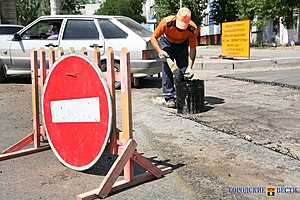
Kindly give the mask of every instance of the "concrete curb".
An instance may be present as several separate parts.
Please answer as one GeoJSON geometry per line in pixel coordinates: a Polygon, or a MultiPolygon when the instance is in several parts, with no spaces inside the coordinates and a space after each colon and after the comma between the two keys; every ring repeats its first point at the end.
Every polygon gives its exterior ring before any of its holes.
{"type": "Polygon", "coordinates": [[[271,81],[260,80],[248,78],[244,78],[234,77],[234,75],[218,75],[220,76],[216,76],[218,77],[230,79],[235,80],[247,82],[250,82],[256,84],[261,84],[274,86],[278,86],[280,87],[293,89],[300,90],[300,86],[287,84],[285,83],[283,83],[271,81]]]}
{"type": "Polygon", "coordinates": [[[244,69],[257,68],[264,67],[268,67],[272,66],[273,68],[284,67],[291,67],[300,66],[300,57],[293,57],[289,58],[274,58],[270,59],[252,60],[234,61],[234,60],[231,62],[227,60],[224,62],[221,60],[214,62],[196,61],[194,65],[195,69],[206,70],[227,70],[244,69]]]}

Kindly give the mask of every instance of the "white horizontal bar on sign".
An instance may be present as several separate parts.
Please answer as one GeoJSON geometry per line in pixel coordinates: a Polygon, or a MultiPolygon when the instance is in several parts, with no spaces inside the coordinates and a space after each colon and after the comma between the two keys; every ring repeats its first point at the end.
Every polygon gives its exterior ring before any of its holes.
{"type": "Polygon", "coordinates": [[[100,101],[99,97],[92,97],[94,98],[89,98],[73,99],[67,100],[51,101],[50,105],[51,107],[52,121],[53,123],[82,122],[100,122],[100,101]]]}

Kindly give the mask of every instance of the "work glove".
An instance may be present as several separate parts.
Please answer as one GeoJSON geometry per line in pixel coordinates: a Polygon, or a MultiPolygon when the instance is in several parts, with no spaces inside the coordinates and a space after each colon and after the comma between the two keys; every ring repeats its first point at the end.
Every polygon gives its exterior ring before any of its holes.
{"type": "Polygon", "coordinates": [[[172,72],[173,73],[175,69],[176,71],[177,67],[177,66],[174,61],[171,60],[171,58],[167,58],[165,59],[168,65],[172,72]]]}
{"type": "Polygon", "coordinates": [[[194,75],[194,73],[192,69],[190,68],[192,67],[188,67],[185,72],[184,75],[185,79],[192,79],[194,75]]]}
{"type": "Polygon", "coordinates": [[[159,54],[159,58],[164,59],[169,58],[169,56],[167,52],[163,50],[160,50],[159,54]]]}

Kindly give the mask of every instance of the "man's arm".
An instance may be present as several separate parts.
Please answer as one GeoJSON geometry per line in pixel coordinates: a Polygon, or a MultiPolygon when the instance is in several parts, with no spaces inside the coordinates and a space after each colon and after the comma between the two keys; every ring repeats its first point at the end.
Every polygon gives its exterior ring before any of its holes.
{"type": "Polygon", "coordinates": [[[151,43],[154,48],[158,54],[160,53],[161,49],[157,39],[155,39],[157,38],[152,35],[151,39],[151,43]]]}
{"type": "Polygon", "coordinates": [[[190,48],[189,57],[189,63],[188,68],[192,69],[193,67],[196,56],[196,48],[190,48]]]}
{"type": "Polygon", "coordinates": [[[197,27],[195,23],[193,27],[194,28],[193,33],[190,35],[189,40],[190,47],[189,56],[189,62],[188,69],[190,69],[190,71],[193,67],[196,56],[196,52],[197,42],[198,35],[199,33],[196,27],[197,27]]]}
{"type": "Polygon", "coordinates": [[[158,26],[153,33],[151,39],[151,43],[154,48],[159,55],[162,54],[163,54],[162,49],[160,47],[159,43],[157,39],[163,35],[165,26],[166,24],[164,20],[165,19],[162,19],[158,26]]]}

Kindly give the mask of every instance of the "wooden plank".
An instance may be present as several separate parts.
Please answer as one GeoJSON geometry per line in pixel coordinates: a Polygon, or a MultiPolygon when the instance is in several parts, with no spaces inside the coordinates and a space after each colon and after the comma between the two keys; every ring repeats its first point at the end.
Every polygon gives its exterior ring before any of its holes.
{"type": "Polygon", "coordinates": [[[33,132],[34,136],[33,137],[33,144],[34,148],[38,148],[40,145],[40,127],[39,108],[39,94],[38,75],[38,67],[37,54],[37,50],[33,49],[31,53],[31,67],[32,87],[32,108],[33,128],[33,132]]]}
{"type": "Polygon", "coordinates": [[[82,47],[80,51],[82,55],[88,56],[86,55],[88,54],[87,51],[86,47],[82,47]]]}
{"type": "Polygon", "coordinates": [[[157,178],[161,178],[163,175],[162,176],[162,172],[159,168],[152,164],[152,162],[145,158],[140,154],[137,152],[135,152],[133,158],[132,157],[133,161],[134,161],[139,165],[144,168],[150,173],[157,178]]]}
{"type": "Polygon", "coordinates": [[[123,169],[125,165],[132,156],[137,146],[137,143],[132,139],[130,139],[125,147],[125,148],[121,155],[118,156],[118,157],[109,171],[107,175],[106,175],[99,188],[99,190],[97,194],[102,198],[106,197],[109,193],[113,185],[116,181],[123,169]]]}
{"type": "Polygon", "coordinates": [[[31,144],[33,141],[33,133],[31,133],[25,137],[21,140],[19,141],[15,144],[9,147],[2,151],[3,155],[5,153],[11,153],[22,149],[29,144],[31,144]]]}
{"type": "Polygon", "coordinates": [[[83,200],[94,199],[95,197],[99,197],[103,198],[107,196],[111,190],[111,189],[113,185],[116,181],[122,171],[122,170],[127,162],[133,154],[136,148],[137,144],[134,140],[130,139],[121,155],[119,155],[102,182],[99,188],[91,192],[83,193],[77,196],[77,199],[83,200]]]}
{"type": "Polygon", "coordinates": [[[107,50],[107,74],[106,78],[108,83],[111,95],[112,101],[112,128],[110,140],[110,145],[109,149],[111,154],[116,155],[118,154],[118,146],[117,142],[118,136],[118,132],[116,128],[116,103],[115,84],[115,79],[114,60],[114,55],[113,50],[110,46],[107,50]]]}
{"type": "Polygon", "coordinates": [[[131,84],[130,65],[129,58],[130,56],[128,51],[126,48],[122,48],[121,53],[120,67],[121,69],[121,96],[122,124],[122,130],[123,134],[120,135],[120,139],[123,140],[127,141],[128,139],[133,138],[132,131],[132,112],[131,91],[131,84]]]}
{"type": "Polygon", "coordinates": [[[0,155],[0,161],[6,160],[19,157],[27,155],[36,153],[48,150],[50,149],[50,146],[48,145],[44,146],[41,146],[37,148],[32,148],[18,151],[10,153],[0,155]]]}
{"type": "Polygon", "coordinates": [[[55,49],[54,51],[53,47],[50,47],[48,51],[48,57],[49,65],[49,69],[51,69],[55,61],[55,49]]]}
{"type": "MultiPolygon", "coordinates": [[[[39,68],[41,73],[40,76],[40,91],[43,91],[43,89],[46,78],[47,71],[46,66],[46,53],[44,48],[41,48],[39,54],[40,63],[39,68]]],[[[40,129],[40,132],[43,138],[44,136],[45,138],[46,133],[45,132],[45,127],[43,121],[40,129]]]]}
{"type": "Polygon", "coordinates": [[[64,56],[64,50],[61,46],[58,51],[58,55],[61,57],[64,56]]]}
{"type": "MultiPolygon", "coordinates": [[[[133,138],[132,131],[132,112],[131,91],[131,82],[130,65],[129,58],[130,56],[128,51],[126,48],[122,48],[121,51],[120,70],[121,68],[121,100],[122,122],[122,134],[120,134],[119,139],[122,141],[126,141],[129,139],[133,138]]],[[[134,169],[132,160],[130,159],[126,165],[124,169],[124,179],[130,181],[128,180],[133,180],[134,176],[134,169]]]]}
{"type": "Polygon", "coordinates": [[[39,54],[40,52],[39,58],[40,56],[40,67],[39,67],[41,72],[41,76],[40,80],[41,88],[43,88],[44,81],[45,83],[47,69],[46,68],[46,56],[45,49],[43,48],[41,48],[39,54]]]}
{"type": "MultiPolygon", "coordinates": [[[[115,193],[131,187],[156,179],[156,177],[146,172],[144,173],[139,175],[134,178],[134,180],[130,181],[123,180],[119,181],[114,184],[110,193],[115,193]]],[[[98,189],[95,189],[88,192],[81,194],[77,196],[77,200],[91,200],[98,199],[99,197],[97,194],[98,189]]],[[[166,167],[168,168],[162,168],[161,170],[163,175],[165,175],[173,171],[171,167],[166,167]]]]}
{"type": "Polygon", "coordinates": [[[100,197],[97,195],[98,189],[95,189],[78,195],[76,197],[77,200],[92,200],[97,199],[100,197]]]}
{"type": "Polygon", "coordinates": [[[98,48],[94,48],[93,52],[93,56],[94,62],[100,69],[101,66],[100,53],[100,49],[98,48]]]}
{"type": "Polygon", "coordinates": [[[2,153],[10,153],[21,150],[22,149],[29,144],[31,144],[33,141],[33,133],[31,133],[29,134],[21,140],[19,141],[15,144],[9,147],[2,151],[2,153]]]}
{"type": "Polygon", "coordinates": [[[70,53],[75,53],[75,48],[74,47],[70,47],[69,49],[70,53]]]}
{"type": "MultiPolygon", "coordinates": [[[[124,180],[116,182],[113,186],[111,193],[116,193],[116,192],[124,190],[124,189],[138,185],[152,180],[153,180],[158,178],[154,176],[148,172],[145,172],[145,173],[135,176],[135,177],[132,181],[128,181],[124,180]]],[[[172,172],[172,168],[170,167],[166,167],[158,170],[161,170],[163,176],[172,172]]]]}

